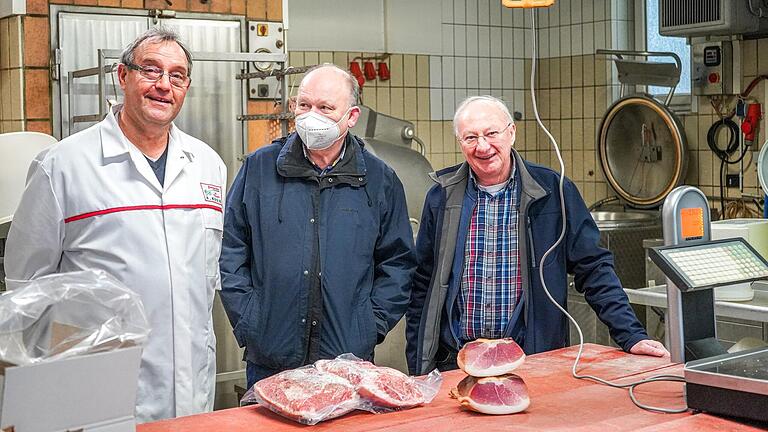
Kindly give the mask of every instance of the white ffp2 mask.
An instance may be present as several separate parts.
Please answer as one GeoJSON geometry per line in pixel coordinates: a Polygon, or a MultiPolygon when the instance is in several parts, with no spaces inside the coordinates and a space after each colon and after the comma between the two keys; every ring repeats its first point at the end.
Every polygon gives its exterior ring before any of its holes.
{"type": "Polygon", "coordinates": [[[339,124],[347,115],[351,109],[350,107],[345,113],[339,121],[335,122],[324,116],[313,111],[306,112],[296,117],[295,121],[296,127],[296,131],[308,149],[313,150],[324,150],[331,146],[340,136],[340,131],[339,124]]]}

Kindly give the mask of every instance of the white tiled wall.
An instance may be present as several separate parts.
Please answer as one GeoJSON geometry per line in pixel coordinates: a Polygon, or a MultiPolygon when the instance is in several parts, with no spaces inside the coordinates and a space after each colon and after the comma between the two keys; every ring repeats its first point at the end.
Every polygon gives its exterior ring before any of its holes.
{"type": "MultiPolygon", "coordinates": [[[[444,0],[442,10],[442,55],[430,56],[430,66],[441,65],[441,73],[430,73],[430,88],[437,91],[430,92],[436,99],[439,94],[441,100],[431,99],[432,104],[440,103],[441,109],[431,109],[431,120],[451,120],[454,109],[464,95],[489,94],[503,96],[512,111],[524,112],[523,90],[528,87],[528,79],[522,76],[524,61],[531,58],[533,41],[530,10],[522,9],[509,9],[501,6],[501,0],[444,0]]],[[[627,49],[631,42],[631,2],[624,0],[562,0],[549,8],[537,10],[537,57],[543,59],[591,55],[599,48],[627,49]]]]}

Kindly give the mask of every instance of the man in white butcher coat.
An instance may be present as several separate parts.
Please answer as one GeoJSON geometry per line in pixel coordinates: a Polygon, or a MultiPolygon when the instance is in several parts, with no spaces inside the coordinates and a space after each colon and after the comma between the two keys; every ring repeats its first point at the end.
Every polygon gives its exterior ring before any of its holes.
{"type": "Polygon", "coordinates": [[[219,262],[227,169],[220,158],[207,144],[182,132],[172,123],[182,106],[190,84],[191,56],[172,31],[156,27],[138,37],[123,53],[117,74],[125,96],[123,105],[114,107],[101,123],[65,139],[36,159],[8,237],[5,262],[8,288],[13,289],[19,282],[54,273],[91,269],[106,270],[141,296],[152,330],[143,352],[138,388],[136,414],[138,423],[208,411],[213,407],[215,380],[215,342],[211,313],[215,290],[220,289],[219,262]]]}

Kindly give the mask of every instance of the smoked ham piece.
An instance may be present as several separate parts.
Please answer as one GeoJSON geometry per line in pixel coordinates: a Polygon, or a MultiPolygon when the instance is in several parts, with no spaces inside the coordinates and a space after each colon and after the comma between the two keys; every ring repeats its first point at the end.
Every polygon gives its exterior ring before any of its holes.
{"type": "Polygon", "coordinates": [[[479,378],[468,376],[461,381],[451,392],[451,397],[455,398],[466,408],[482,413],[499,415],[516,413],[525,410],[530,404],[528,390],[522,378],[514,374],[508,374],[503,376],[479,378]]]}
{"type": "Polygon", "coordinates": [[[479,339],[465,344],[459,352],[457,358],[457,364],[463,371],[469,375],[477,377],[488,377],[497,376],[510,373],[525,361],[525,354],[519,345],[511,338],[505,339],[479,339]]]}

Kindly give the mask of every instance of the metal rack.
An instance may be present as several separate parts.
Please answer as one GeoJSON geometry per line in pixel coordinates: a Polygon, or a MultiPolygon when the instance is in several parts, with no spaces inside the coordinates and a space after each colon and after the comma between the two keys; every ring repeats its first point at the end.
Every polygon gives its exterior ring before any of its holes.
{"type": "MultiPolygon", "coordinates": [[[[120,58],[122,51],[113,49],[97,49],[98,66],[69,72],[66,91],[68,96],[69,116],[68,135],[71,134],[72,124],[80,122],[92,122],[99,121],[104,118],[107,112],[106,95],[106,75],[114,71],[117,63],[109,63],[108,60],[116,60],[120,58]],[[98,113],[73,116],[73,105],[72,85],[73,79],[81,78],[98,75],[98,88],[99,96],[98,113]]],[[[306,68],[285,68],[289,55],[282,53],[230,53],[208,52],[192,52],[193,61],[242,62],[240,63],[256,62],[275,63],[280,65],[280,69],[271,71],[245,74],[239,74],[235,77],[242,81],[243,99],[241,105],[241,113],[247,112],[247,92],[245,88],[247,79],[271,76],[281,76],[294,73],[304,73],[306,68]]],[[[286,102],[287,84],[282,79],[282,96],[283,112],[279,114],[259,115],[251,115],[241,114],[237,119],[241,121],[271,119],[278,119],[282,121],[281,129],[287,134],[287,120],[292,118],[288,110],[286,102]]],[[[243,139],[243,154],[247,153],[247,140],[243,139]]]]}
{"type": "Polygon", "coordinates": [[[618,73],[618,79],[621,84],[621,96],[624,97],[626,88],[631,85],[652,85],[669,87],[670,89],[664,103],[668,107],[670,103],[681,75],[682,66],[680,58],[676,53],[670,52],[637,51],[627,50],[619,50],[597,49],[596,54],[616,57],[612,59],[616,65],[618,73]],[[666,57],[674,59],[674,63],[649,61],[648,57],[666,57]],[[624,55],[629,56],[644,57],[646,60],[635,60],[625,59],[624,55]]]}
{"type": "Polygon", "coordinates": [[[281,123],[281,134],[284,136],[288,134],[288,120],[295,118],[288,106],[288,85],[284,77],[288,75],[305,73],[315,65],[298,67],[284,67],[284,63],[280,69],[272,69],[268,71],[263,71],[237,74],[235,78],[243,81],[256,78],[262,79],[272,77],[276,77],[280,83],[281,91],[281,112],[273,114],[244,114],[237,117],[237,120],[242,121],[267,120],[279,120],[281,123]]]}

